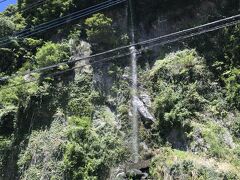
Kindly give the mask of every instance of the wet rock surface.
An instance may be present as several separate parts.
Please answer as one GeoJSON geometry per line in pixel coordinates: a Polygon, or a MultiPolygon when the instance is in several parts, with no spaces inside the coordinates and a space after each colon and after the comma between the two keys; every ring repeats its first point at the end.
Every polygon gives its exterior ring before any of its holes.
{"type": "Polygon", "coordinates": [[[123,165],[118,167],[113,170],[114,171],[112,176],[108,179],[111,180],[127,180],[131,179],[136,180],[144,180],[149,178],[149,168],[150,160],[140,160],[138,163],[128,164],[123,165]]]}
{"type": "Polygon", "coordinates": [[[135,97],[133,102],[137,107],[138,111],[140,114],[144,119],[149,120],[153,122],[155,121],[155,117],[150,113],[147,107],[144,103],[145,102],[141,101],[138,97],[135,97]]]}
{"type": "Polygon", "coordinates": [[[144,172],[140,171],[142,170],[136,169],[132,169],[127,172],[126,176],[130,178],[138,180],[137,179],[141,180],[139,179],[143,180],[141,179],[147,179],[148,175],[148,173],[144,172]]]}

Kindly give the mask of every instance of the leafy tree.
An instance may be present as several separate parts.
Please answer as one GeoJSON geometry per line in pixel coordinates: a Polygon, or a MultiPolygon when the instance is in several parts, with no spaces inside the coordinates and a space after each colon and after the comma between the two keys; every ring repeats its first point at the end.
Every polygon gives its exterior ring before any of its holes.
{"type": "Polygon", "coordinates": [[[36,54],[36,60],[39,67],[47,66],[50,65],[61,62],[69,58],[69,49],[68,45],[62,43],[62,44],[57,43],[47,42],[40,48],[38,50],[36,54]]]}
{"type": "MultiPolygon", "coordinates": [[[[205,60],[198,55],[195,50],[185,50],[170,54],[163,59],[156,62],[154,67],[150,72],[150,81],[149,87],[153,87],[151,89],[154,101],[155,115],[158,120],[160,132],[158,129],[163,138],[168,133],[170,128],[177,128],[186,126],[190,121],[196,112],[202,112],[207,104],[208,100],[214,99],[215,93],[215,87],[210,85],[211,73],[209,73],[205,64],[205,60]]],[[[146,75],[145,80],[149,79],[149,75],[146,75]]]]}
{"type": "Polygon", "coordinates": [[[26,25],[26,20],[22,15],[21,13],[17,12],[12,16],[10,17],[11,19],[14,23],[16,27],[15,26],[16,30],[16,31],[20,31],[24,29],[25,28],[27,24],[26,25]]]}
{"type": "Polygon", "coordinates": [[[219,44],[223,44],[223,50],[224,56],[226,60],[226,64],[231,66],[234,67],[240,67],[240,60],[239,62],[240,56],[240,25],[236,25],[235,27],[229,28],[224,29],[223,39],[219,39],[222,40],[219,44]]]}
{"type": "MultiPolygon", "coordinates": [[[[25,19],[18,13],[15,14],[9,17],[1,15],[0,18],[0,68],[0,72],[4,72],[6,74],[10,74],[14,71],[21,67],[24,62],[29,58],[27,58],[27,54],[31,54],[31,53],[30,49],[27,49],[26,46],[27,43],[23,41],[15,41],[17,40],[11,37],[12,36],[13,36],[15,31],[17,31],[24,28],[25,26],[25,19]]],[[[9,8],[2,14],[7,15],[11,12],[12,12],[11,8],[9,8]]]]}
{"type": "MultiPolygon", "coordinates": [[[[50,1],[44,1],[44,3],[36,8],[37,7],[35,7],[23,12],[23,16],[27,19],[27,23],[32,25],[36,25],[41,23],[46,22],[53,19],[58,18],[68,13],[72,2],[72,0],[52,0],[50,1]]],[[[19,2],[19,7],[21,8],[25,8],[32,4],[37,2],[34,0],[22,0],[20,1],[19,2]]]]}
{"type": "Polygon", "coordinates": [[[26,20],[23,16],[21,12],[18,12],[18,8],[17,5],[11,5],[7,7],[6,10],[4,10],[2,14],[9,19],[15,24],[15,30],[18,31],[22,29],[26,26],[26,20]]]}
{"type": "Polygon", "coordinates": [[[81,118],[75,116],[69,118],[69,129],[68,134],[69,142],[67,143],[64,158],[64,163],[66,166],[66,173],[68,178],[75,180],[81,179],[92,180],[99,180],[107,178],[111,167],[124,159],[126,154],[126,150],[123,146],[123,141],[119,134],[115,131],[113,127],[105,127],[100,130],[96,130],[93,128],[91,128],[91,123],[90,119],[85,117],[81,118]]]}
{"type": "Polygon", "coordinates": [[[22,150],[19,156],[18,163],[17,161],[20,179],[30,179],[34,180],[41,179],[64,179],[64,164],[62,159],[64,146],[67,140],[66,135],[66,126],[61,122],[65,120],[61,110],[58,110],[54,116],[54,119],[49,129],[41,130],[36,130],[31,133],[28,144],[26,149],[22,150]]]}
{"type": "Polygon", "coordinates": [[[15,25],[14,24],[9,18],[3,16],[1,17],[0,15],[0,38],[3,38],[7,36],[12,35],[12,33],[13,33],[15,29],[15,25]]]}
{"type": "Polygon", "coordinates": [[[240,69],[237,69],[235,68],[225,73],[224,76],[227,76],[224,79],[226,85],[227,93],[227,98],[229,101],[231,103],[237,107],[238,108],[240,108],[240,69]]]}
{"type": "Polygon", "coordinates": [[[8,16],[9,17],[15,13],[18,9],[17,5],[10,5],[1,13],[5,16],[8,16]]]}
{"type": "Polygon", "coordinates": [[[6,73],[7,74],[11,73],[16,66],[17,61],[16,56],[12,50],[8,48],[0,48],[0,72],[6,73]]]}
{"type": "Polygon", "coordinates": [[[4,43],[8,42],[11,40],[7,37],[11,35],[12,35],[15,29],[15,26],[13,22],[8,17],[0,16],[0,39],[1,37],[0,44],[0,72],[9,73],[13,70],[16,65],[16,54],[15,54],[13,49],[11,49],[11,42],[9,47],[8,43],[6,48],[3,48],[4,43]]]}
{"type": "Polygon", "coordinates": [[[77,75],[76,74],[76,79],[74,83],[70,83],[69,86],[69,99],[67,109],[70,115],[77,115],[81,117],[85,117],[85,116],[89,117],[91,116],[93,112],[93,107],[94,109],[92,102],[93,96],[91,92],[92,84],[92,77],[89,75],[83,73],[81,76],[77,75]]]}
{"type": "Polygon", "coordinates": [[[18,70],[22,70],[22,71],[30,69],[33,69],[34,65],[34,61],[33,61],[35,52],[36,53],[37,48],[42,45],[42,41],[30,38],[27,38],[20,42],[14,41],[16,40],[12,40],[6,41],[9,43],[4,45],[7,47],[4,47],[0,48],[0,72],[4,73],[5,74],[10,74],[18,70]]]}
{"type": "Polygon", "coordinates": [[[239,44],[240,40],[240,25],[235,25],[237,26],[231,27],[225,28],[225,29],[203,35],[195,38],[189,42],[189,46],[196,48],[198,52],[199,52],[205,57],[207,61],[207,65],[210,67],[212,72],[216,75],[216,78],[219,78],[224,72],[228,71],[233,68],[239,68],[240,66],[240,60],[239,62],[240,54],[240,48],[239,44]]]}
{"type": "Polygon", "coordinates": [[[86,18],[85,25],[87,26],[86,31],[88,41],[92,44],[95,51],[98,50],[103,50],[107,48],[108,47],[112,47],[116,45],[116,39],[117,41],[116,32],[112,27],[112,19],[107,17],[104,14],[98,13],[96,14],[95,14],[91,17],[87,19],[86,18]]]}

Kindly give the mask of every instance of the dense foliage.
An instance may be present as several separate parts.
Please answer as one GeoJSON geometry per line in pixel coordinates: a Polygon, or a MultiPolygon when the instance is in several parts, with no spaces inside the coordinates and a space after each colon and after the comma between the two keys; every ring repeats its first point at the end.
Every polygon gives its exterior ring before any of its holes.
{"type": "Polygon", "coordinates": [[[36,54],[36,62],[39,68],[40,67],[44,67],[55,64],[65,61],[69,58],[69,49],[68,45],[64,44],[59,44],[48,42],[47,42],[40,48],[38,50],[36,54]]]}
{"type": "MultiPolygon", "coordinates": [[[[16,33],[26,28],[31,30],[35,26],[97,4],[104,0],[55,0],[39,2],[31,0],[19,0],[17,5],[10,5],[0,16],[0,75],[5,78],[0,80],[0,179],[59,179],[74,180],[137,179],[141,176],[148,175],[150,179],[240,179],[240,53],[240,26],[238,25],[203,35],[181,42],[168,45],[150,50],[138,51],[138,71],[139,151],[140,160],[148,165],[142,166],[142,162],[136,164],[132,162],[131,135],[132,124],[131,101],[131,64],[127,55],[119,58],[114,57],[128,53],[128,49],[110,53],[112,59],[108,60],[103,56],[86,59],[84,57],[129,44],[130,25],[134,24],[136,42],[153,37],[238,13],[238,0],[220,1],[209,0],[205,1],[198,0],[193,3],[189,0],[181,0],[176,2],[172,0],[133,0],[133,16],[134,22],[130,22],[129,6],[123,4],[78,20],[67,22],[60,26],[30,36],[22,37],[16,33]],[[155,118],[151,122],[145,115],[149,113],[155,118]],[[53,69],[45,68],[57,64],[53,69]],[[38,3],[37,7],[31,4],[38,3]],[[68,62],[66,66],[62,62],[68,62]]],[[[137,46],[137,50],[142,48],[137,46]]]]}
{"type": "Polygon", "coordinates": [[[15,30],[15,26],[14,24],[9,18],[5,17],[0,17],[0,38],[6,37],[13,34],[14,30],[15,30]]]}

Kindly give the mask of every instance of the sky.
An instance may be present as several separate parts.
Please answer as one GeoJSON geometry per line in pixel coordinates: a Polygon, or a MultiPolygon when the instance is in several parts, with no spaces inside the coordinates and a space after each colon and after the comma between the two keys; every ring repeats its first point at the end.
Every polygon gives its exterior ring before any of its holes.
{"type": "Polygon", "coordinates": [[[4,0],[0,0],[0,12],[1,12],[6,9],[7,6],[11,4],[16,4],[17,2],[17,0],[6,0],[6,1],[1,3],[1,1],[2,1],[4,0]]]}

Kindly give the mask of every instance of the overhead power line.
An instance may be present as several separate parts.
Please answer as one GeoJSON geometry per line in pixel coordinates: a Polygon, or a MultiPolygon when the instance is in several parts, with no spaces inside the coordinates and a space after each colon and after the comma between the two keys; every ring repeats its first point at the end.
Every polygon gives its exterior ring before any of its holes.
{"type": "MultiPolygon", "coordinates": [[[[30,31],[38,30],[39,28],[43,28],[53,24],[53,23],[57,23],[61,21],[59,20],[67,20],[65,19],[70,18],[74,16],[75,15],[79,15],[79,13],[88,12],[88,11],[94,9],[92,8],[97,8],[107,4],[108,3],[113,1],[107,0],[109,1],[106,1],[102,3],[95,5],[79,11],[72,13],[56,19],[54,19],[50,21],[43,23],[39,25],[34,26],[30,28],[27,28],[21,31],[17,32],[14,33],[14,36],[21,36],[29,32],[30,31]]],[[[0,40],[3,40],[8,38],[0,38],[0,40]]]]}
{"type": "Polygon", "coordinates": [[[29,4],[23,8],[19,8],[12,12],[7,14],[7,16],[11,16],[17,13],[17,12],[21,12],[21,13],[26,11],[30,9],[32,9],[41,5],[44,4],[45,1],[48,1],[46,0],[39,0],[33,3],[29,4]]]}
{"type": "MultiPolygon", "coordinates": [[[[141,45],[148,44],[154,42],[158,42],[156,41],[163,40],[169,38],[170,38],[173,36],[179,37],[187,35],[196,34],[196,35],[205,33],[206,32],[210,32],[219,29],[237,24],[240,22],[240,14],[233,16],[219,20],[205,24],[191,28],[176,32],[162,36],[145,41],[142,42],[141,45]]],[[[137,42],[136,46],[138,44],[137,42]]]]}
{"type": "Polygon", "coordinates": [[[156,42],[160,40],[161,39],[155,40],[152,41],[154,42],[148,42],[151,43],[155,43],[151,45],[148,45],[145,47],[141,49],[144,50],[150,49],[157,46],[162,45],[168,44],[174,42],[175,42],[189,38],[199,35],[210,32],[221,29],[227,27],[231,26],[236,25],[240,22],[238,21],[239,22],[235,22],[224,24],[226,25],[221,25],[207,29],[208,30],[202,30],[198,32],[194,32],[189,34],[184,34],[180,36],[178,36],[172,39],[170,37],[168,40],[164,40],[159,42],[156,42]]]}
{"type": "MultiPolygon", "coordinates": [[[[68,23],[81,18],[87,16],[105,9],[116,5],[122,3],[126,1],[126,0],[109,0],[87,8],[70,14],[50,21],[36,26],[34,27],[25,29],[19,32],[14,33],[14,37],[15,36],[18,38],[23,38],[28,37],[41,32],[48,30],[61,25],[64,24],[68,23]]],[[[9,43],[9,39],[7,38],[0,38],[0,46],[2,46],[9,43]]]]}
{"type": "MultiPolygon", "coordinates": [[[[41,77],[42,79],[45,78],[53,77],[59,75],[72,71],[76,69],[78,69],[91,65],[99,63],[106,62],[118,59],[119,58],[125,57],[131,55],[131,53],[129,52],[127,53],[118,55],[106,58],[104,58],[100,60],[91,62],[90,64],[86,64],[78,66],[68,69],[61,71],[56,72],[48,74],[46,74],[41,77]]],[[[32,78],[34,79],[27,81],[26,81],[22,83],[19,83],[17,84],[4,87],[0,88],[3,89],[7,89],[12,88],[23,85],[28,84],[39,80],[37,79],[32,78]]],[[[138,53],[139,55],[139,52],[138,53]]]]}
{"type": "Polygon", "coordinates": [[[35,2],[28,5],[23,8],[20,8],[15,11],[9,15],[17,14],[15,13],[19,12],[24,12],[30,9],[32,9],[41,5],[45,3],[44,2],[47,0],[39,0],[35,2]]]}
{"type": "MultiPolygon", "coordinates": [[[[104,55],[108,55],[112,53],[117,53],[121,55],[122,53],[118,51],[129,49],[127,48],[129,48],[133,46],[137,46],[139,45],[146,46],[141,48],[138,52],[139,55],[144,50],[152,48],[156,46],[163,45],[173,42],[174,42],[198,35],[209,32],[213,31],[226,27],[234,25],[239,23],[239,17],[240,15],[236,15],[231,17],[216,21],[192,28],[172,33],[162,36],[133,44],[125,46],[120,47],[106,51],[92,55],[87,57],[79,58],[75,60],[69,61],[64,62],[41,68],[34,70],[30,72],[20,73],[7,77],[7,76],[0,78],[0,81],[4,81],[17,76],[22,76],[29,75],[34,73],[38,73],[44,71],[50,70],[54,68],[56,68],[62,65],[65,65],[75,63],[79,61],[80,61],[103,56],[104,55]],[[228,20],[231,19],[231,23],[225,20],[228,20]],[[232,20],[233,17],[234,20],[232,20]]],[[[117,58],[113,56],[112,56],[108,58],[117,58]]]]}

